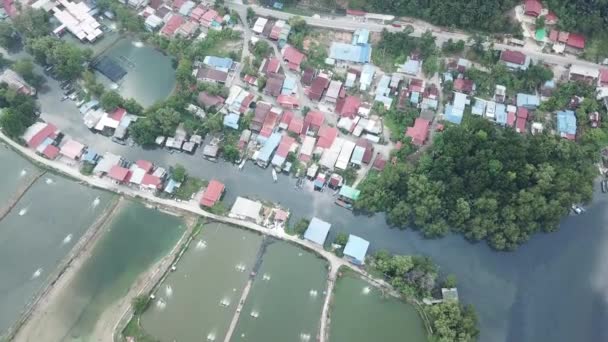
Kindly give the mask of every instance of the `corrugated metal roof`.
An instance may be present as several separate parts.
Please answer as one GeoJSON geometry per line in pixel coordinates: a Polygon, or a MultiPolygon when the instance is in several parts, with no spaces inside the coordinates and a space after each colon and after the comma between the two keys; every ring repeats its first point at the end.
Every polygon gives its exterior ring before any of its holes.
{"type": "Polygon", "coordinates": [[[339,60],[357,63],[369,63],[371,56],[371,45],[367,44],[361,45],[354,45],[343,43],[333,42],[330,48],[330,52],[329,57],[334,59],[339,60]]]}
{"type": "Polygon", "coordinates": [[[304,238],[312,242],[320,245],[324,245],[325,241],[330,229],[331,225],[329,223],[319,219],[315,217],[313,217],[309,224],[308,228],[304,234],[304,238]]]}
{"type": "Polygon", "coordinates": [[[350,234],[348,240],[348,241],[344,249],[344,255],[350,257],[360,264],[363,264],[365,259],[366,254],[369,247],[369,242],[357,236],[350,234]]]}
{"type": "Polygon", "coordinates": [[[357,200],[360,195],[360,190],[357,189],[349,186],[344,185],[340,190],[339,195],[348,198],[352,200],[357,200]]]}

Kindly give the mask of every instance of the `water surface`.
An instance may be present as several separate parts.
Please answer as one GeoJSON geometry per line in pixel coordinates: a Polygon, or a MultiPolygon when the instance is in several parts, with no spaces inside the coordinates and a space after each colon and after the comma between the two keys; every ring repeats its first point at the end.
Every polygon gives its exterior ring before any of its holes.
{"type": "Polygon", "coordinates": [[[30,163],[8,147],[3,144],[0,144],[0,174],[3,177],[0,177],[0,208],[9,203],[10,199],[14,198],[16,192],[21,186],[26,184],[35,174],[38,170],[34,165],[30,163]]]}

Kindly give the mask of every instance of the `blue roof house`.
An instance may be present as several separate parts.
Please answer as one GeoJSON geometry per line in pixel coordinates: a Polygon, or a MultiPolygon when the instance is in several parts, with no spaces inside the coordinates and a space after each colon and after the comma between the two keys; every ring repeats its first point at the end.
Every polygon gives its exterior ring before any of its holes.
{"type": "Polygon", "coordinates": [[[524,107],[528,109],[536,109],[540,104],[540,99],[535,95],[520,93],[518,93],[516,98],[517,106],[520,107],[524,107]]]}
{"type": "Polygon", "coordinates": [[[471,113],[475,115],[482,115],[485,113],[487,102],[486,100],[479,98],[475,98],[475,103],[472,108],[471,113]]]}
{"type": "Polygon", "coordinates": [[[240,117],[238,114],[232,113],[228,113],[230,114],[225,115],[223,120],[223,124],[224,126],[238,130],[239,127],[238,124],[240,117]]]}
{"type": "Polygon", "coordinates": [[[352,263],[356,265],[362,266],[365,262],[365,257],[370,243],[366,240],[359,237],[351,234],[345,247],[343,253],[345,258],[352,263]]]}
{"type": "Polygon", "coordinates": [[[465,94],[457,92],[455,92],[453,103],[446,105],[444,114],[445,120],[456,124],[460,124],[462,120],[464,112],[467,102],[467,98],[465,94]]]}
{"type": "Polygon", "coordinates": [[[364,91],[368,89],[371,85],[375,72],[374,66],[370,64],[365,64],[362,69],[360,79],[360,90],[364,91]]]}
{"type": "Polygon", "coordinates": [[[566,110],[557,112],[557,129],[561,136],[573,140],[576,135],[577,126],[576,117],[574,112],[570,110],[566,110]]]}
{"type": "Polygon", "coordinates": [[[330,47],[330,52],[329,57],[336,60],[349,62],[354,63],[361,63],[361,64],[370,62],[371,58],[371,53],[372,49],[370,44],[358,45],[354,45],[343,43],[337,42],[333,42],[330,47]]]}
{"type": "Polygon", "coordinates": [[[231,69],[234,63],[232,59],[214,56],[206,56],[203,61],[204,64],[216,70],[227,72],[231,69]]]}
{"type": "Polygon", "coordinates": [[[278,146],[282,136],[279,132],[275,132],[267,139],[259,153],[256,162],[259,166],[263,167],[267,167],[270,161],[272,155],[278,146]]]}
{"type": "Polygon", "coordinates": [[[419,61],[410,59],[403,64],[404,65],[399,66],[398,72],[400,72],[411,75],[417,75],[420,71],[422,63],[419,61]]]}
{"type": "Polygon", "coordinates": [[[284,80],[281,92],[282,95],[289,95],[293,94],[296,90],[297,85],[296,84],[297,81],[295,77],[287,75],[284,80]]]}
{"type": "Polygon", "coordinates": [[[370,34],[369,30],[365,29],[356,29],[353,35],[352,44],[353,45],[364,45],[368,43],[370,34]]]}
{"type": "Polygon", "coordinates": [[[92,164],[96,164],[98,159],[99,159],[99,155],[92,149],[87,149],[87,150],[83,156],[82,156],[81,160],[88,163],[92,164]]]}
{"type": "Polygon", "coordinates": [[[329,232],[331,225],[330,223],[326,222],[315,217],[313,217],[309,224],[309,225],[304,235],[305,239],[316,244],[323,246],[329,232]]]}
{"type": "Polygon", "coordinates": [[[500,104],[496,104],[495,110],[495,114],[496,122],[502,125],[506,125],[507,121],[507,117],[506,106],[503,104],[498,103],[500,104]]]}

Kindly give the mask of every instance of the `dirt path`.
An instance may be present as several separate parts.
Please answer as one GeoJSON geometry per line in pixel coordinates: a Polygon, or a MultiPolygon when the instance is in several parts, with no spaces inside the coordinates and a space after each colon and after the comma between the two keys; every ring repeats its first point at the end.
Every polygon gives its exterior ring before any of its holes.
{"type": "Polygon", "coordinates": [[[65,324],[60,315],[52,311],[56,303],[63,298],[71,296],[67,292],[70,283],[86,261],[90,256],[93,249],[102,236],[107,224],[112,221],[120,211],[124,204],[124,200],[121,196],[100,217],[85,234],[74,247],[66,260],[59,269],[58,274],[40,294],[28,313],[22,317],[22,325],[16,327],[13,341],[29,341],[33,342],[44,341],[60,341],[67,332],[63,328],[65,324]]]}

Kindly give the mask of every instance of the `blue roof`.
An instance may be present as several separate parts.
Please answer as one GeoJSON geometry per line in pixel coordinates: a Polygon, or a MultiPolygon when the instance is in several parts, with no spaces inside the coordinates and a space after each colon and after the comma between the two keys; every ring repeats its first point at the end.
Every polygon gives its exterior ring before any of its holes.
{"type": "Polygon", "coordinates": [[[80,158],[84,161],[91,163],[96,163],[95,159],[96,160],[98,156],[98,155],[95,151],[91,149],[87,149],[87,150],[83,156],[80,158]]]}
{"type": "Polygon", "coordinates": [[[418,92],[412,92],[411,95],[410,102],[415,104],[419,102],[420,93],[418,92]]]}
{"type": "Polygon", "coordinates": [[[203,63],[215,69],[219,70],[223,70],[227,71],[231,68],[233,64],[233,60],[229,58],[226,58],[214,56],[206,56],[204,59],[203,63]]]}
{"type": "Polygon", "coordinates": [[[91,109],[99,105],[99,103],[97,100],[94,100],[90,101],[81,106],[80,111],[81,113],[85,113],[91,109]]]}
{"type": "Polygon", "coordinates": [[[444,82],[445,81],[453,81],[453,76],[450,72],[447,72],[443,73],[444,82]]]}
{"type": "Polygon", "coordinates": [[[549,80],[544,83],[544,87],[549,88],[555,88],[556,85],[554,80],[549,80]]]}
{"type": "Polygon", "coordinates": [[[375,71],[374,66],[370,64],[365,64],[362,69],[360,79],[360,83],[369,86],[372,82],[375,71]]]}
{"type": "Polygon", "coordinates": [[[175,189],[182,185],[180,184],[182,183],[177,182],[171,178],[170,178],[165,187],[164,191],[171,194],[175,191],[175,189]]]}
{"type": "Polygon", "coordinates": [[[407,61],[400,67],[399,66],[399,71],[402,72],[409,74],[414,75],[418,74],[420,67],[420,61],[416,60],[411,60],[411,59],[407,61]]]}
{"type": "Polygon", "coordinates": [[[261,161],[267,162],[269,161],[272,154],[278,146],[281,139],[281,134],[275,132],[269,137],[260,151],[260,152],[258,156],[258,160],[263,160],[261,161]]]}
{"type": "Polygon", "coordinates": [[[445,114],[444,112],[445,120],[457,124],[460,124],[462,120],[463,114],[458,111],[453,110],[453,106],[451,104],[447,104],[445,108],[445,114]]]}
{"type": "Polygon", "coordinates": [[[498,103],[500,104],[496,104],[495,111],[496,122],[505,125],[507,122],[507,117],[506,106],[503,104],[498,103]]]}
{"type": "Polygon", "coordinates": [[[345,254],[343,255],[353,258],[361,264],[363,264],[365,259],[366,254],[369,247],[369,241],[363,239],[357,236],[350,234],[348,240],[343,252],[345,254]]]}
{"type": "Polygon", "coordinates": [[[369,30],[365,29],[356,29],[353,35],[352,45],[360,45],[367,44],[369,40],[369,36],[370,34],[369,30]]]}
{"type": "Polygon", "coordinates": [[[368,63],[371,58],[371,44],[358,45],[354,45],[343,43],[333,42],[330,48],[330,52],[329,57],[334,59],[339,60],[357,63],[368,63]]]}
{"type": "Polygon", "coordinates": [[[285,95],[289,95],[293,93],[293,92],[296,87],[296,78],[288,75],[284,80],[282,89],[281,94],[285,95]]]}
{"type": "Polygon", "coordinates": [[[557,120],[558,132],[565,134],[575,135],[576,133],[577,126],[575,113],[570,110],[566,110],[557,112],[557,120]]]}
{"type": "Polygon", "coordinates": [[[319,219],[315,217],[313,217],[309,224],[309,225],[304,235],[305,239],[320,245],[324,245],[325,241],[330,229],[331,225],[329,223],[319,219]]]}
{"type": "Polygon", "coordinates": [[[231,127],[229,128],[238,129],[239,128],[238,124],[240,117],[238,114],[232,113],[230,113],[225,116],[223,122],[224,126],[231,127]]]}
{"type": "Polygon", "coordinates": [[[486,107],[487,101],[477,98],[475,100],[475,103],[472,108],[471,113],[477,115],[483,115],[485,111],[486,107]]]}
{"type": "Polygon", "coordinates": [[[538,107],[540,103],[540,99],[535,95],[526,94],[522,93],[518,93],[517,96],[517,106],[520,107],[522,106],[528,108],[534,108],[538,107]]]}

